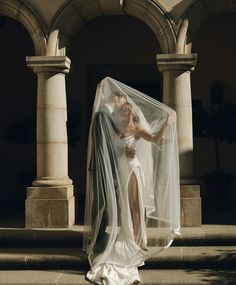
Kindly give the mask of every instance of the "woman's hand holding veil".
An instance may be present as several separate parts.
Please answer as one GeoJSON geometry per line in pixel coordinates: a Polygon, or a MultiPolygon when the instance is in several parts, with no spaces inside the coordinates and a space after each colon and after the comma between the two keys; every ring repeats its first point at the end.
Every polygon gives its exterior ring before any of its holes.
{"type": "Polygon", "coordinates": [[[176,122],[177,117],[176,116],[176,112],[174,111],[168,115],[167,123],[168,125],[176,122]]]}

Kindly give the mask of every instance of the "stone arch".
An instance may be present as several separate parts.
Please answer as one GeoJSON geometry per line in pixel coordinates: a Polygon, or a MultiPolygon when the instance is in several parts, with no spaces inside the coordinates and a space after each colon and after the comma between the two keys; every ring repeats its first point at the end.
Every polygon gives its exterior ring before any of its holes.
{"type": "Polygon", "coordinates": [[[45,32],[43,28],[43,26],[40,22],[39,17],[27,6],[21,1],[17,0],[0,0],[0,15],[9,17],[17,21],[23,25],[29,33],[33,42],[35,50],[35,54],[38,55],[44,55],[46,50],[46,41],[45,32]]]}
{"type": "Polygon", "coordinates": [[[162,7],[156,1],[152,0],[148,1],[144,0],[140,1],[134,0],[124,1],[116,0],[112,1],[84,0],[70,0],[59,10],[52,21],[49,31],[50,36],[49,37],[47,55],[65,55],[66,51],[66,48],[73,37],[83,26],[96,17],[110,15],[127,15],[138,18],[139,20],[143,22],[151,28],[160,44],[163,53],[172,53],[175,51],[176,41],[176,37],[174,29],[170,20],[162,7]]]}
{"type": "Polygon", "coordinates": [[[236,12],[236,0],[229,1],[221,0],[216,1],[208,0],[195,0],[190,6],[182,17],[182,21],[178,33],[177,48],[179,52],[186,53],[191,53],[192,44],[192,40],[194,32],[210,18],[225,13],[236,12]]]}

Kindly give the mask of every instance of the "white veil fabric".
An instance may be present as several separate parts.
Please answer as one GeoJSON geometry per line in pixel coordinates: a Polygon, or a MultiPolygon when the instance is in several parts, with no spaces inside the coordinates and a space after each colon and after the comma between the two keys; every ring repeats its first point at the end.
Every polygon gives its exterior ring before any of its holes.
{"type": "Polygon", "coordinates": [[[110,77],[105,77],[98,86],[94,102],[88,141],[86,201],[85,211],[83,249],[87,252],[91,268],[86,277],[96,284],[127,285],[139,280],[137,267],[143,265],[145,260],[170,246],[175,236],[179,234],[180,228],[180,195],[179,164],[176,123],[176,116],[175,111],[162,103],[110,77]],[[134,127],[132,133],[126,125],[131,122],[134,127]],[[135,153],[130,156],[126,153],[127,148],[135,153]],[[126,102],[120,103],[118,98],[125,98],[126,102]],[[124,111],[124,104],[128,106],[128,111],[124,111]]]}

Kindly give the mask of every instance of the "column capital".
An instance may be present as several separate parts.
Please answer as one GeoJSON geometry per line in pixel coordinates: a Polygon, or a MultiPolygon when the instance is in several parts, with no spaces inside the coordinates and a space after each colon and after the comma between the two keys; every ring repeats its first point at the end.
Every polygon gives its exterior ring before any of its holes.
{"type": "Polygon", "coordinates": [[[69,58],[65,56],[27,56],[26,58],[27,66],[32,69],[35,73],[46,72],[64,73],[68,73],[70,69],[70,66],[71,62],[69,58]]]}
{"type": "Polygon", "coordinates": [[[195,53],[193,54],[157,54],[156,58],[159,71],[163,72],[168,71],[193,71],[196,65],[197,59],[197,54],[195,53]]]}

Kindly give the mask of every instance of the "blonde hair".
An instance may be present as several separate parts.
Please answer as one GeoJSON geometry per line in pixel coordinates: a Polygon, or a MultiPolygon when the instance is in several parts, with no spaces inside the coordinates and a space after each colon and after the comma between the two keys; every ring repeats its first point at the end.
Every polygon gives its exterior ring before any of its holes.
{"type": "Polygon", "coordinates": [[[127,102],[123,104],[122,105],[120,109],[121,110],[122,109],[124,105],[128,106],[130,110],[130,114],[131,112],[133,122],[138,123],[140,121],[138,116],[133,110],[133,109],[132,105],[128,102],[127,102]]]}

